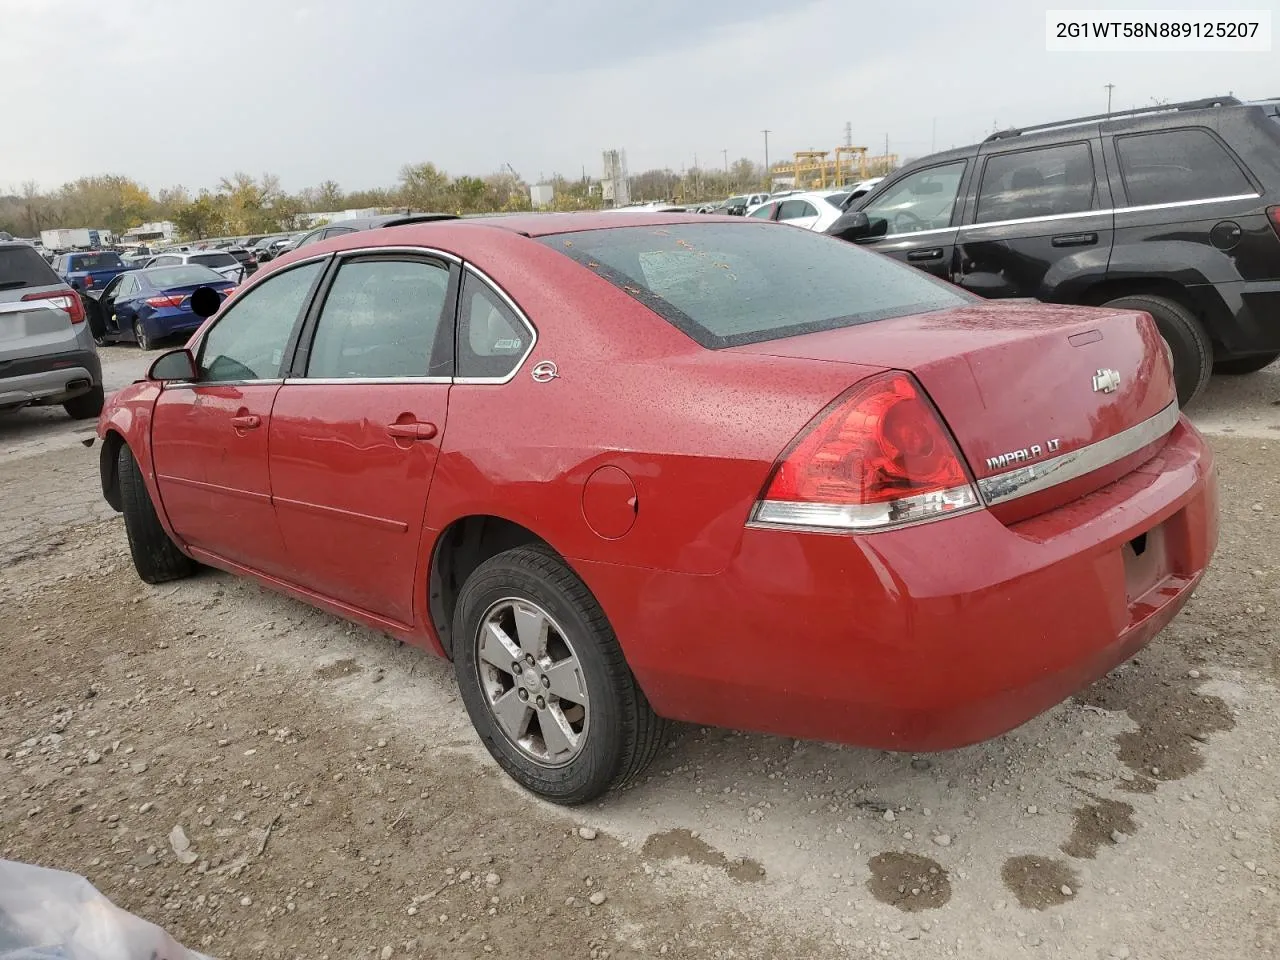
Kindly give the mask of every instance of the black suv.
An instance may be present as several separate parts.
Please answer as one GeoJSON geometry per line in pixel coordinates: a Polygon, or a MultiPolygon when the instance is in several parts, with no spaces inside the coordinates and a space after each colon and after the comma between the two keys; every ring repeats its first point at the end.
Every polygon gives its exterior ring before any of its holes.
{"type": "Polygon", "coordinates": [[[1087,117],[996,133],[982,143],[923,158],[898,171],[856,202],[826,232],[895,257],[987,298],[1033,297],[1048,302],[1122,307],[1150,312],[1173,352],[1179,402],[1185,406],[1203,387],[1211,373],[1251,373],[1280,357],[1280,100],[1246,104],[1230,96],[1087,117]]]}

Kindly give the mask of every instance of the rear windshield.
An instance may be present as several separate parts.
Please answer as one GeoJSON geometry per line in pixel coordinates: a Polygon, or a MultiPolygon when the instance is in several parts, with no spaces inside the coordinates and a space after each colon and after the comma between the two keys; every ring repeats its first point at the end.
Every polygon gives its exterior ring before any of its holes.
{"type": "Polygon", "coordinates": [[[211,253],[195,255],[190,258],[191,263],[212,267],[238,266],[238,262],[232,254],[224,252],[219,253],[211,253]]]}
{"type": "Polygon", "coordinates": [[[251,259],[252,254],[246,249],[237,249],[230,251],[234,259],[239,262],[245,262],[251,259]]]}
{"type": "Polygon", "coordinates": [[[577,260],[647,306],[702,345],[712,349],[775,339],[965,305],[976,299],[913,268],[845,242],[805,230],[746,220],[738,224],[678,224],[659,227],[623,227],[548,236],[540,241],[577,260]]]}
{"type": "Polygon", "coordinates": [[[33,286],[49,286],[62,284],[61,280],[41,255],[32,247],[25,245],[0,247],[0,290],[10,290],[33,286]]]}
{"type": "Polygon", "coordinates": [[[227,279],[208,268],[194,264],[146,269],[145,275],[157,289],[211,283],[223,283],[227,279]]]}
{"type": "Polygon", "coordinates": [[[69,258],[68,271],[89,271],[118,268],[124,265],[119,255],[113,252],[73,255],[69,258]]]}

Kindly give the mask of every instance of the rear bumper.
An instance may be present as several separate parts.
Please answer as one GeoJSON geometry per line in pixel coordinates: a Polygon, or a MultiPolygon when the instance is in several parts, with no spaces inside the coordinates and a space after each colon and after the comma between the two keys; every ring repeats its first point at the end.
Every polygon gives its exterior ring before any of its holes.
{"type": "Polygon", "coordinates": [[[1184,419],[1152,460],[1120,480],[1067,506],[1008,527],[985,510],[911,528],[865,536],[835,536],[757,529],[745,529],[738,554],[724,573],[701,577],[595,563],[575,564],[611,619],[633,671],[656,711],[673,719],[889,749],[930,750],[957,747],[999,735],[1059,703],[1134,654],[1174,617],[1192,593],[1211,557],[1217,538],[1217,496],[1211,452],[1184,419]],[[1142,557],[1128,545],[1144,533],[1142,557]]]}
{"type": "Polygon", "coordinates": [[[96,350],[88,349],[11,360],[0,363],[0,408],[28,405],[34,403],[59,403],[86,392],[94,386],[102,383],[101,362],[96,350]]]}
{"type": "Polygon", "coordinates": [[[165,338],[191,332],[197,329],[204,320],[188,310],[180,310],[170,308],[144,319],[149,334],[155,339],[165,338]]]}

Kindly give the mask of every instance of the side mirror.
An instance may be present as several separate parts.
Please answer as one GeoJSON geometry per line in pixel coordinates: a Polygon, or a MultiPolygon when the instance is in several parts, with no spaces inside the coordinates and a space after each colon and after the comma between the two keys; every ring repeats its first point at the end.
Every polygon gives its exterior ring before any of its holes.
{"type": "Polygon", "coordinates": [[[194,356],[191,351],[185,348],[179,348],[162,354],[154,361],[147,373],[147,380],[160,382],[179,381],[193,381],[197,379],[198,372],[194,356]]]}
{"type": "Polygon", "coordinates": [[[866,213],[861,211],[846,211],[825,231],[829,235],[847,241],[852,242],[869,237],[872,233],[870,221],[866,213]]]}
{"type": "Polygon", "coordinates": [[[218,292],[208,286],[200,286],[191,294],[190,301],[191,310],[194,314],[202,318],[207,318],[216,313],[222,303],[222,299],[218,292]]]}

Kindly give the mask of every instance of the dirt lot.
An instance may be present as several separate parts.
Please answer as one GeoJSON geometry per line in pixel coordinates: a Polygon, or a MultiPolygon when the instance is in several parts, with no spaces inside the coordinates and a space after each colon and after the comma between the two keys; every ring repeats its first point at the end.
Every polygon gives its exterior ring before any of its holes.
{"type": "MultiPolygon", "coordinates": [[[[0,722],[0,856],[82,872],[115,901],[216,957],[901,957],[1242,958],[1280,955],[1280,646],[1280,368],[1214,386],[1194,414],[1212,434],[1223,482],[1223,528],[1217,561],[1193,603],[1144,654],[1071,702],[997,741],[957,752],[914,757],[706,729],[678,728],[644,782],[596,807],[569,812],[531,800],[499,773],[471,733],[446,664],[220,573],[150,589],[132,573],[120,520],[99,500],[96,451],[81,447],[82,428],[50,410],[0,418],[0,722]]],[[[143,365],[137,350],[107,349],[109,387],[128,381],[143,365]]]]}

